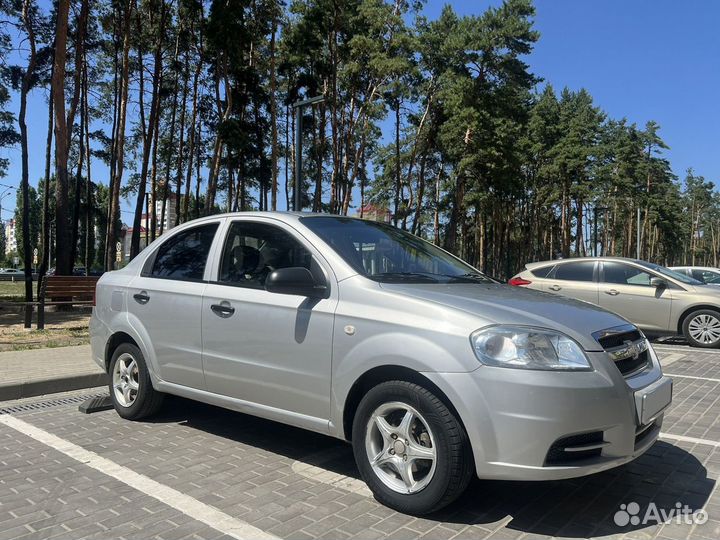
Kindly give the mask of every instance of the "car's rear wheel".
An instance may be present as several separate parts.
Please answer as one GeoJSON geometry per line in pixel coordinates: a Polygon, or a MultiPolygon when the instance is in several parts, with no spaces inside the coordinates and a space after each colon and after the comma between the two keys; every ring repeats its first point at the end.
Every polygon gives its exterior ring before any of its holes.
{"type": "Polygon", "coordinates": [[[691,313],[686,317],[683,323],[683,334],[691,346],[706,348],[716,348],[720,347],[720,312],[707,309],[702,309],[691,313]]]}
{"type": "Polygon", "coordinates": [[[356,461],[362,477],[380,502],[401,512],[419,515],[437,510],[452,502],[464,491],[472,477],[472,456],[466,432],[457,418],[439,398],[422,386],[404,381],[389,381],[372,388],[360,402],[353,423],[353,448],[356,461]]]}
{"type": "Polygon", "coordinates": [[[112,356],[108,370],[110,378],[109,386],[111,399],[115,409],[121,417],[132,420],[137,420],[154,414],[161,407],[164,395],[153,388],[146,362],[139,348],[133,344],[123,343],[117,347],[112,356]]]}

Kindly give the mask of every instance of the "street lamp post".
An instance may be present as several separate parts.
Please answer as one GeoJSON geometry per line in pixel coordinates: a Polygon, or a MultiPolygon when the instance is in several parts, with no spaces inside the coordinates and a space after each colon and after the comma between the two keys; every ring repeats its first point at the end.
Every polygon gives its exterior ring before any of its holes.
{"type": "Polygon", "coordinates": [[[294,200],[293,211],[302,211],[301,187],[302,185],[302,111],[304,107],[324,101],[325,96],[317,96],[293,103],[293,108],[295,111],[295,122],[296,126],[295,143],[295,177],[294,200]]]}
{"type": "Polygon", "coordinates": [[[0,194],[0,222],[2,219],[2,200],[7,196],[11,194],[11,191],[17,189],[12,187],[8,187],[1,193],[0,194]]]}
{"type": "MultiPolygon", "coordinates": [[[[12,190],[16,190],[18,188],[8,187],[1,193],[0,194],[0,227],[4,227],[4,223],[2,217],[2,202],[5,197],[11,194],[12,190]]],[[[4,253],[0,253],[0,259],[5,255],[4,253]]],[[[3,233],[4,235],[4,230],[3,233]]]]}

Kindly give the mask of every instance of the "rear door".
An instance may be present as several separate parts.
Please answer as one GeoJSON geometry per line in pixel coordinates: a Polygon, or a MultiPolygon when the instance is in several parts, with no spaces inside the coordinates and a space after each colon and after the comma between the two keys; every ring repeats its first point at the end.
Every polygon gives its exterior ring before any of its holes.
{"type": "Polygon", "coordinates": [[[201,351],[201,318],[202,296],[206,286],[205,275],[208,258],[214,238],[220,224],[218,220],[192,227],[170,235],[147,260],[141,274],[131,281],[127,301],[131,324],[142,326],[138,333],[142,336],[146,333],[149,337],[148,347],[152,348],[158,364],[159,375],[164,381],[200,389],[204,388],[201,351]]]}
{"type": "Polygon", "coordinates": [[[544,281],[544,290],[550,292],[573,298],[590,302],[594,304],[598,304],[598,291],[597,274],[596,270],[597,264],[595,260],[573,260],[565,262],[558,263],[549,275],[544,281]]]}
{"type": "Polygon", "coordinates": [[[668,330],[670,318],[672,301],[672,287],[657,288],[651,285],[651,278],[660,276],[637,266],[620,261],[604,261],[601,268],[600,299],[601,306],[624,317],[644,330],[664,332],[668,330]]]}

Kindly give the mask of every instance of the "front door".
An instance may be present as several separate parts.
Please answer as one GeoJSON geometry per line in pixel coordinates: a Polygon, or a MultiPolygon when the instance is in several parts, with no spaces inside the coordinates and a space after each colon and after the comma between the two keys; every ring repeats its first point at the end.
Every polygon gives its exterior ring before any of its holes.
{"type": "Polygon", "coordinates": [[[670,318],[672,298],[671,287],[657,288],[651,285],[651,278],[657,276],[636,266],[618,261],[604,261],[601,274],[600,293],[600,305],[604,308],[617,313],[644,330],[664,332],[668,329],[670,318]]]}
{"type": "Polygon", "coordinates": [[[334,311],[337,303],[337,289],[331,271],[315,251],[288,226],[272,220],[236,220],[229,224],[217,270],[217,278],[206,288],[202,309],[203,365],[208,390],[277,411],[287,411],[317,420],[328,421],[330,412],[331,358],[334,311]],[[330,297],[326,299],[311,299],[300,296],[272,293],[265,290],[265,280],[272,271],[288,267],[309,268],[318,281],[326,281],[330,289],[330,297]]]}
{"type": "Polygon", "coordinates": [[[202,296],[206,286],[204,276],[208,255],[220,222],[216,221],[187,229],[169,237],[146,262],[146,266],[141,274],[132,280],[127,301],[131,324],[143,327],[138,329],[138,335],[148,334],[148,346],[152,347],[160,376],[164,381],[200,389],[205,388],[201,360],[201,318],[202,296]]]}

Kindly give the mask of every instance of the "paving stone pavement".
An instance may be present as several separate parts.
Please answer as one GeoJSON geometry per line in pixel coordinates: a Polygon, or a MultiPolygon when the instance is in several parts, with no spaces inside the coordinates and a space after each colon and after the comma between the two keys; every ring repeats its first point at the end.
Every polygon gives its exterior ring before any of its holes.
{"type": "Polygon", "coordinates": [[[89,345],[0,352],[0,400],[14,399],[48,393],[79,389],[101,384],[107,379],[103,371],[92,359],[89,345]]]}
{"type": "Polygon", "coordinates": [[[625,466],[588,477],[556,482],[524,482],[474,481],[460,501],[424,519],[400,514],[377,503],[363,488],[348,445],[340,441],[257,418],[175,398],[168,399],[162,413],[147,422],[124,422],[112,410],[85,416],[77,411],[77,402],[63,402],[59,398],[92,394],[103,389],[81,391],[64,395],[0,403],[0,411],[67,442],[62,448],[53,448],[0,421],[0,539],[91,538],[209,539],[239,537],[220,520],[214,528],[178,510],[176,500],[161,500],[97,469],[88,460],[72,458],[74,449],[109,460],[122,480],[124,473],[139,475],[190,497],[199,504],[279,538],[387,539],[582,538],[720,538],[720,498],[716,483],[720,475],[720,351],[709,352],[659,345],[658,354],[674,359],[664,370],[675,375],[675,400],[662,429],[666,435],[641,458],[625,466]],[[651,501],[669,511],[678,503],[706,511],[710,519],[703,525],[672,524],[616,526],[613,517],[621,505],[633,501],[645,509],[651,501]],[[27,404],[24,410],[10,408],[19,403],[27,404]],[[43,408],[32,407],[31,403],[45,403],[43,408]]]}

